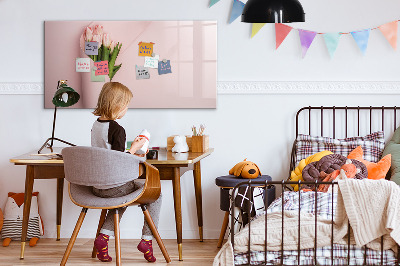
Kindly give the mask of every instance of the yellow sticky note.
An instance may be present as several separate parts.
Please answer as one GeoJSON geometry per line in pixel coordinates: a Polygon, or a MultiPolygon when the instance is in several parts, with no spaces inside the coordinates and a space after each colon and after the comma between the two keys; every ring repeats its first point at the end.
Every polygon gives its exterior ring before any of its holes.
{"type": "Polygon", "coordinates": [[[150,42],[141,42],[137,45],[139,45],[139,50],[138,55],[141,56],[150,56],[151,58],[153,51],[153,47],[154,43],[150,42]]]}

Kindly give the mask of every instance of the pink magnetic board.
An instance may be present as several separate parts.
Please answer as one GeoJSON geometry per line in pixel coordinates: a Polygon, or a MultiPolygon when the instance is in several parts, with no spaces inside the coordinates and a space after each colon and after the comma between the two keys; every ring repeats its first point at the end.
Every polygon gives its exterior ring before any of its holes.
{"type": "MultiPolygon", "coordinates": [[[[127,86],[132,92],[134,96],[129,107],[134,108],[216,108],[217,52],[217,21],[45,21],[45,108],[55,108],[51,101],[55,93],[58,80],[67,79],[69,86],[75,89],[81,96],[80,102],[68,108],[94,108],[97,102],[98,95],[104,83],[111,80],[107,74],[103,76],[104,80],[90,72],[77,72],[77,58],[87,58],[86,62],[90,63],[90,71],[94,71],[94,62],[85,52],[84,32],[87,26],[94,30],[96,25],[101,25],[104,33],[108,33],[111,40],[123,44],[115,61],[115,65],[123,64],[115,74],[112,80],[120,82],[127,86]],[[146,74],[142,69],[138,79],[136,72],[138,68],[143,67],[145,63],[145,57],[139,55],[140,42],[145,43],[153,43],[153,53],[159,56],[159,61],[163,62],[159,72],[159,68],[147,68],[146,74]],[[170,72],[168,67],[169,62],[170,72]]],[[[80,69],[86,69],[80,61],[80,69]]]]}

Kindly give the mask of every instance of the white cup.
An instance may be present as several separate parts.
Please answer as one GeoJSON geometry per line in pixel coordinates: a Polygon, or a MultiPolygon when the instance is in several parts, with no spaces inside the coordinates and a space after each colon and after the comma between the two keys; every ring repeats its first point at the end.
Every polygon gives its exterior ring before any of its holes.
{"type": "Polygon", "coordinates": [[[145,138],[146,140],[146,141],[142,147],[138,150],[137,149],[136,154],[144,154],[146,153],[149,146],[150,137],[150,133],[145,129],[143,129],[141,133],[137,136],[140,138],[145,138]]]}

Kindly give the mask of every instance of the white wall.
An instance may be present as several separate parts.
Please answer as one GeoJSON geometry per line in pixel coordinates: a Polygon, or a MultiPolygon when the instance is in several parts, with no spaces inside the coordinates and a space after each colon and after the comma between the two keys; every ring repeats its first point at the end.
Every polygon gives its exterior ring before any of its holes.
{"type": "MultiPolygon", "coordinates": [[[[56,1],[0,0],[0,22],[2,61],[0,65],[0,83],[15,82],[43,82],[43,20],[174,20],[213,19],[218,20],[218,81],[399,81],[398,68],[399,52],[394,52],[379,31],[373,31],[367,55],[362,57],[356,45],[349,35],[344,36],[334,59],[330,60],[320,35],[315,41],[305,59],[301,59],[297,32],[292,32],[277,52],[273,49],[275,45],[273,25],[266,25],[253,39],[249,39],[251,26],[237,21],[231,25],[227,24],[231,0],[222,0],[209,10],[207,0],[176,0],[118,1],[118,7],[113,1],[56,1]]],[[[129,138],[133,138],[144,127],[153,133],[153,145],[165,146],[167,136],[178,133],[189,134],[192,124],[206,123],[211,145],[216,151],[202,162],[203,206],[205,238],[218,238],[223,215],[219,208],[219,191],[214,182],[215,177],[226,174],[235,163],[247,157],[259,165],[263,174],[270,174],[276,181],[284,178],[288,170],[290,149],[294,136],[294,114],[300,107],[311,105],[398,105],[399,95],[322,95],[300,94],[293,95],[265,94],[261,95],[219,95],[216,110],[130,110],[120,122],[126,129],[129,138]]],[[[0,207],[4,207],[8,191],[20,192],[24,190],[25,167],[9,164],[9,158],[37,149],[51,133],[52,111],[43,109],[43,95],[0,95],[0,207]]],[[[397,19],[400,2],[387,0],[378,2],[372,0],[330,1],[302,0],[308,22],[292,26],[321,32],[334,31],[347,31],[373,27],[397,19]]],[[[57,121],[56,136],[79,145],[89,145],[91,124],[95,118],[88,110],[59,110],[57,121]]],[[[46,228],[46,237],[55,237],[56,180],[37,180],[33,189],[40,192],[40,209],[46,228]]],[[[182,178],[183,237],[188,238],[197,238],[197,221],[192,176],[187,172],[182,178]]],[[[159,229],[163,238],[175,238],[175,226],[171,182],[163,180],[162,187],[164,198],[159,229]]],[[[142,219],[139,208],[130,208],[121,222],[123,238],[140,238],[142,219]]],[[[71,203],[65,190],[61,237],[70,237],[80,209],[71,203]]],[[[79,237],[93,237],[100,212],[90,210],[79,237]]]]}

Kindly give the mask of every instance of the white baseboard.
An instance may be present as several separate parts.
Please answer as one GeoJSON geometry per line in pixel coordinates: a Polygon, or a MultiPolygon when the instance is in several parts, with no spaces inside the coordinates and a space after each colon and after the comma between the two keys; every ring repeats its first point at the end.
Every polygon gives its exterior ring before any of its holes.
{"type": "MultiPolygon", "coordinates": [[[[222,81],[217,83],[218,94],[224,95],[225,94],[400,94],[400,81],[315,81],[237,81],[222,81]]],[[[44,87],[43,83],[0,83],[0,94],[25,94],[29,95],[42,94],[44,93],[44,87]]]]}

